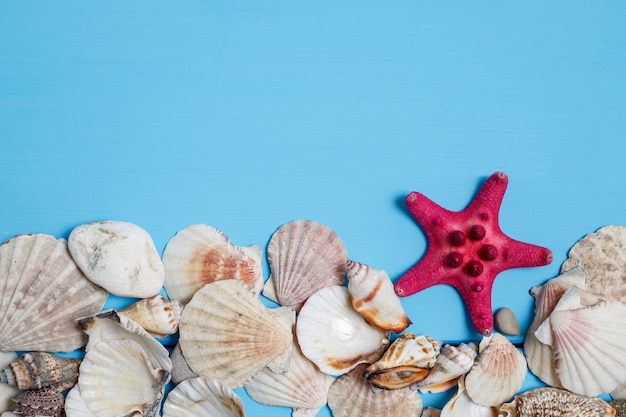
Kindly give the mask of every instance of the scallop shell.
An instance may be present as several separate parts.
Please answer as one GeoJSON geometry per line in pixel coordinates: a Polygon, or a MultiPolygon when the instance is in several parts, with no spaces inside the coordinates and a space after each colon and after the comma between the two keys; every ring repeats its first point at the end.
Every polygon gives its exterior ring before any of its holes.
{"type": "Polygon", "coordinates": [[[117,311],[118,315],[124,316],[132,320],[140,325],[151,335],[158,338],[173,334],[177,332],[183,306],[180,302],[167,300],[164,296],[158,294],[155,296],[140,300],[123,309],[117,311]]]}
{"type": "Polygon", "coordinates": [[[289,369],[284,373],[276,373],[266,368],[257,373],[245,386],[248,395],[254,400],[264,405],[290,407],[294,409],[292,416],[314,416],[327,402],[327,397],[329,388],[334,379],[330,376],[322,372],[309,360],[302,353],[297,345],[293,347],[289,369]]]}
{"type": "Polygon", "coordinates": [[[393,390],[385,390],[373,389],[369,383],[362,375],[363,371],[367,368],[368,364],[360,364],[352,370],[335,380],[331,385],[328,395],[328,405],[334,417],[420,417],[422,410],[422,400],[417,392],[409,388],[393,390]]]}
{"type": "Polygon", "coordinates": [[[395,293],[392,281],[384,270],[378,270],[364,264],[348,260],[347,267],[348,288],[351,295],[351,302],[355,310],[359,312],[367,321],[383,330],[399,333],[406,329],[411,323],[402,306],[399,298],[395,293]]]}
{"type": "Polygon", "coordinates": [[[251,287],[255,292],[260,293],[263,283],[261,247],[255,245],[247,247],[237,246],[232,243],[223,232],[213,227],[202,224],[193,224],[179,231],[169,241],[164,250],[162,258],[165,270],[165,289],[170,299],[179,301],[184,304],[188,303],[194,293],[208,283],[219,280],[232,279],[239,279],[251,287]]]}
{"type": "Polygon", "coordinates": [[[243,401],[228,387],[218,380],[201,377],[196,377],[184,381],[179,384],[169,393],[163,406],[163,417],[203,417],[207,416],[218,417],[245,417],[245,413],[243,401]]]}
{"type": "Polygon", "coordinates": [[[486,406],[475,403],[466,391],[465,380],[465,376],[461,376],[458,381],[458,390],[453,396],[445,405],[441,412],[440,417],[498,417],[498,408],[491,406],[486,406]]]}
{"type": "Polygon", "coordinates": [[[342,286],[332,286],[321,289],[310,297],[302,307],[297,319],[296,328],[297,339],[304,355],[319,367],[321,371],[331,375],[340,375],[347,372],[360,363],[366,362],[371,363],[379,359],[389,342],[387,333],[371,325],[358,313],[354,310],[349,300],[349,293],[347,288],[342,286]]]}
{"type": "Polygon", "coordinates": [[[184,309],[179,327],[180,335],[179,343],[184,357],[192,370],[200,376],[219,379],[232,388],[240,387],[265,366],[273,366],[277,360],[287,365],[293,341],[292,328],[294,313],[286,308],[270,309],[264,306],[259,297],[250,290],[241,280],[222,280],[208,284],[198,291],[184,309]]]}
{"type": "Polygon", "coordinates": [[[476,359],[478,348],[474,342],[462,343],[457,346],[446,344],[442,347],[434,365],[425,379],[412,385],[412,388],[421,390],[419,392],[431,392],[436,393],[445,391],[452,388],[457,385],[458,379],[470,371],[476,359]]]}
{"type": "Polygon", "coordinates": [[[130,340],[108,340],[97,343],[86,354],[80,366],[80,374],[78,382],[80,393],[88,408],[99,417],[120,417],[139,412],[142,416],[152,417],[158,415],[165,385],[169,379],[169,372],[155,367],[139,343],[130,340]]]}
{"type": "Polygon", "coordinates": [[[527,365],[523,354],[505,337],[498,333],[493,333],[483,338],[479,345],[479,354],[472,368],[465,378],[467,393],[475,403],[486,406],[498,406],[511,398],[521,387],[527,372],[527,365]]]}
{"type": "Polygon", "coordinates": [[[267,248],[267,255],[271,274],[263,289],[263,295],[281,305],[297,309],[313,294],[322,288],[335,285],[343,285],[345,277],[348,258],[346,249],[337,234],[326,225],[307,220],[296,220],[283,225],[272,236],[267,248]]]}
{"type": "Polygon", "coordinates": [[[57,356],[43,352],[27,352],[0,371],[0,381],[17,387],[22,390],[38,389],[54,385],[63,385],[69,388],[76,383],[78,376],[78,370],[81,360],[77,358],[66,358],[57,356]]]}
{"type": "Polygon", "coordinates": [[[563,389],[550,387],[551,388],[537,388],[526,392],[517,396],[509,403],[503,404],[500,408],[500,415],[504,417],[523,417],[546,416],[575,417],[608,417],[615,416],[615,411],[608,403],[601,399],[575,394],[563,389]]]}
{"type": "Polygon", "coordinates": [[[59,417],[62,415],[65,400],[60,391],[47,387],[46,388],[27,390],[21,392],[12,399],[13,407],[13,412],[24,417],[59,417]]]}
{"type": "Polygon", "coordinates": [[[432,368],[440,351],[441,343],[431,337],[422,335],[417,336],[412,333],[407,332],[395,340],[384,353],[381,359],[369,366],[365,371],[363,375],[374,387],[385,389],[397,389],[407,387],[424,379],[429,373],[430,368],[432,368]]]}
{"type": "Polygon", "coordinates": [[[78,268],[67,249],[67,241],[43,234],[19,235],[0,245],[0,351],[31,351],[70,352],[84,345],[87,338],[73,320],[77,317],[94,314],[102,308],[108,296],[108,292],[88,280],[78,268]]]}
{"type": "Polygon", "coordinates": [[[67,394],[65,400],[65,406],[64,406],[66,417],[97,417],[87,406],[84,400],[81,395],[79,386],[77,383],[67,394]]]}

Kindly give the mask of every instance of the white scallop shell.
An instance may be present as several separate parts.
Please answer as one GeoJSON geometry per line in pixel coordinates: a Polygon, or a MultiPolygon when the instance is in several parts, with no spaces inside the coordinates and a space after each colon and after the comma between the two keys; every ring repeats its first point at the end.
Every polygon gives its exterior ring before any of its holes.
{"type": "Polygon", "coordinates": [[[245,413],[243,401],[234,391],[218,380],[201,377],[187,379],[178,384],[168,395],[163,405],[163,417],[245,417],[245,413]]]}
{"type": "Polygon", "coordinates": [[[193,224],[179,231],[169,241],[164,250],[162,258],[165,270],[165,289],[170,299],[179,301],[184,304],[188,303],[195,292],[210,282],[227,279],[240,279],[258,294],[261,290],[263,283],[261,247],[254,245],[246,247],[234,245],[221,230],[202,224],[193,224]]]}
{"type": "Polygon", "coordinates": [[[271,274],[263,289],[263,295],[281,305],[297,309],[308,297],[322,288],[334,285],[343,285],[348,257],[346,249],[337,234],[326,225],[308,220],[296,220],[283,225],[273,234],[267,248],[267,255],[271,274]]]}
{"type": "Polygon", "coordinates": [[[341,376],[332,383],[328,395],[328,405],[334,417],[420,417],[423,407],[421,398],[417,392],[409,388],[390,390],[373,389],[366,379],[361,375],[368,364],[360,364],[349,372],[341,376]]]}
{"type": "Polygon", "coordinates": [[[498,417],[498,408],[491,406],[486,406],[475,403],[467,393],[465,385],[465,376],[461,376],[458,381],[458,390],[454,395],[445,405],[440,414],[440,417],[498,417]]]}
{"type": "Polygon", "coordinates": [[[434,365],[425,379],[412,385],[412,388],[421,390],[419,392],[431,392],[436,393],[445,391],[452,388],[457,385],[458,379],[470,371],[476,359],[478,348],[474,342],[462,343],[457,346],[446,344],[442,347],[434,365]]]}
{"type": "Polygon", "coordinates": [[[371,363],[379,359],[389,342],[388,335],[384,332],[368,323],[361,315],[354,310],[349,300],[349,293],[347,287],[337,286],[330,286],[322,289],[310,296],[303,306],[298,316],[296,324],[296,332],[299,345],[304,355],[319,367],[321,371],[331,375],[340,375],[347,372],[360,363],[366,362],[371,363]]]}
{"type": "Polygon", "coordinates": [[[402,306],[399,298],[395,293],[393,284],[387,273],[383,270],[374,269],[368,265],[348,260],[347,267],[348,289],[351,295],[351,302],[353,306],[367,321],[383,330],[399,333],[406,329],[411,323],[402,306]]]}
{"type": "Polygon", "coordinates": [[[117,310],[118,315],[127,317],[141,326],[151,335],[158,338],[173,334],[177,332],[183,306],[180,302],[167,300],[162,294],[158,294],[153,297],[142,299],[123,309],[117,310]]]}
{"type": "Polygon", "coordinates": [[[293,341],[292,328],[295,313],[287,308],[271,309],[265,307],[258,296],[252,292],[246,284],[238,280],[222,280],[207,284],[195,294],[183,311],[179,328],[180,336],[179,342],[183,355],[191,369],[198,375],[218,379],[222,381],[232,388],[240,387],[265,366],[275,365],[279,368],[287,366],[293,341]]]}
{"type": "Polygon", "coordinates": [[[486,406],[497,406],[512,398],[515,393],[519,391],[526,376],[527,366],[524,356],[506,337],[496,332],[484,337],[479,346],[479,354],[472,368],[466,376],[465,381],[467,393],[475,403],[486,406]]]}
{"type": "Polygon", "coordinates": [[[88,407],[81,395],[79,385],[77,384],[67,393],[64,406],[66,417],[97,417],[88,407]]]}
{"type": "Polygon", "coordinates": [[[108,296],[108,292],[89,281],[77,266],[68,251],[66,240],[43,234],[19,235],[0,245],[0,350],[9,351],[35,351],[70,352],[84,345],[87,338],[73,320],[77,317],[94,314],[102,308],[108,296]]]}

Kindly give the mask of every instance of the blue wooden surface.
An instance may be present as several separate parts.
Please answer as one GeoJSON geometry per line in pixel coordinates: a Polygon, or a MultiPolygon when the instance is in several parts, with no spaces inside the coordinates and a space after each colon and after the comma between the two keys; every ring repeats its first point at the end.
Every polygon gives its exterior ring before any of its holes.
{"type": "MultiPolygon", "coordinates": [[[[555,257],[551,266],[504,271],[494,283],[493,307],[512,307],[525,329],[533,311],[528,289],[556,275],[570,248],[580,237],[607,224],[626,224],[625,164],[626,138],[626,3],[619,1],[595,2],[401,1],[383,5],[376,2],[135,1],[79,2],[64,0],[49,2],[7,0],[0,3],[0,240],[19,233],[42,232],[65,238],[76,225],[102,219],[130,220],[148,230],[160,251],[175,232],[192,223],[204,223],[220,228],[236,245],[265,244],[282,223],[305,218],[325,223],[339,233],[352,259],[386,270],[394,281],[425,252],[426,242],[422,232],[403,206],[405,195],[418,190],[449,210],[462,210],[488,175],[498,170],[507,173],[510,179],[500,216],[502,230],[513,238],[551,248],[555,257]]],[[[441,285],[402,300],[414,324],[409,330],[449,341],[477,340],[456,291],[441,285]]],[[[240,390],[249,416],[289,416],[290,410],[269,408],[254,403],[240,390]]],[[[440,405],[450,396],[425,396],[425,402],[440,405]]],[[[526,387],[539,383],[530,375],[526,387]]]]}

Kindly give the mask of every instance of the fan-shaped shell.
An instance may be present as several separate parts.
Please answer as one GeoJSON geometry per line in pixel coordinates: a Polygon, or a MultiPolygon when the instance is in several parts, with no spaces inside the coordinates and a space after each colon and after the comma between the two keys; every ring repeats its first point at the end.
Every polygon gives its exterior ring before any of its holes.
{"type": "Polygon", "coordinates": [[[458,381],[458,390],[453,396],[445,405],[441,411],[440,417],[494,417],[498,416],[498,409],[493,406],[487,406],[478,404],[471,399],[466,390],[465,380],[466,376],[461,376],[458,381]]]}
{"type": "Polygon", "coordinates": [[[337,234],[326,225],[308,220],[296,220],[283,225],[273,234],[267,248],[267,254],[271,275],[263,289],[263,295],[277,302],[281,305],[297,309],[307,298],[322,288],[335,285],[343,285],[346,272],[346,265],[348,258],[346,249],[337,234]]]}
{"type": "Polygon", "coordinates": [[[579,395],[560,388],[548,387],[550,388],[539,388],[527,391],[517,396],[510,403],[504,404],[500,407],[500,415],[504,417],[524,417],[547,416],[574,417],[610,417],[616,415],[615,410],[607,403],[603,399],[579,395]]]}
{"type": "Polygon", "coordinates": [[[362,375],[363,371],[367,368],[368,364],[360,364],[349,372],[341,376],[332,383],[328,395],[328,405],[332,412],[333,416],[340,417],[420,417],[422,410],[422,400],[417,392],[409,388],[390,390],[373,389],[369,383],[362,375]]]}
{"type": "Polygon", "coordinates": [[[208,283],[219,280],[232,279],[237,279],[244,282],[257,293],[261,290],[263,283],[261,249],[255,245],[247,247],[234,245],[221,230],[202,224],[193,224],[179,231],[170,239],[165,248],[162,257],[165,270],[165,289],[170,299],[179,301],[184,304],[188,303],[194,293],[208,283]]]}
{"type": "Polygon", "coordinates": [[[132,320],[141,326],[151,335],[158,338],[173,334],[177,332],[183,306],[180,302],[168,300],[160,294],[156,294],[158,295],[140,300],[121,310],[117,310],[118,315],[124,316],[132,320]]]}
{"type": "Polygon", "coordinates": [[[63,385],[69,388],[76,383],[78,376],[78,370],[81,360],[77,358],[66,358],[42,352],[26,352],[2,370],[0,372],[0,381],[17,387],[22,390],[38,389],[54,385],[63,385]]]}
{"type": "Polygon", "coordinates": [[[497,332],[484,337],[479,346],[479,354],[472,368],[465,378],[467,393],[472,400],[478,404],[486,406],[498,406],[511,398],[521,387],[527,372],[527,365],[523,354],[505,337],[497,332]]]}
{"type": "Polygon", "coordinates": [[[412,388],[418,389],[422,392],[431,392],[436,393],[445,391],[457,385],[458,379],[470,371],[476,359],[478,349],[475,343],[470,342],[466,344],[462,343],[457,346],[446,344],[442,347],[434,365],[425,379],[412,385],[412,388]]]}
{"type": "Polygon", "coordinates": [[[84,345],[87,338],[73,320],[77,317],[94,314],[101,310],[108,296],[108,292],[88,280],[79,269],[69,253],[66,240],[43,234],[19,235],[0,245],[0,350],[9,351],[33,351],[70,352],[84,345]]]}
{"type": "Polygon", "coordinates": [[[386,333],[370,324],[359,314],[354,310],[349,300],[348,288],[340,286],[332,286],[321,289],[310,297],[302,307],[297,319],[296,328],[297,339],[304,355],[319,367],[321,371],[331,375],[340,375],[354,368],[357,364],[366,362],[370,363],[378,360],[387,346],[389,341],[386,333]]]}
{"type": "Polygon", "coordinates": [[[348,289],[351,295],[351,302],[355,310],[359,312],[367,321],[383,330],[399,333],[406,329],[411,323],[402,306],[399,298],[395,293],[392,281],[384,270],[377,270],[368,265],[348,260],[347,267],[348,289]]]}
{"type": "Polygon", "coordinates": [[[232,390],[219,380],[212,379],[201,377],[186,379],[179,384],[169,393],[163,406],[163,417],[203,417],[207,416],[218,417],[245,417],[245,413],[243,401],[232,390]]]}
{"type": "Polygon", "coordinates": [[[66,396],[65,401],[64,410],[67,417],[97,417],[87,406],[80,392],[80,389],[78,383],[72,388],[70,389],[66,396]]]}
{"type": "Polygon", "coordinates": [[[264,306],[258,296],[239,280],[223,280],[208,284],[198,291],[183,311],[179,328],[180,334],[179,342],[183,354],[190,368],[198,375],[217,379],[222,381],[231,388],[240,387],[254,374],[277,359],[286,357],[288,361],[293,340],[291,327],[294,319],[294,313],[286,309],[270,309],[264,306]],[[289,312],[290,323],[280,313],[289,312]]]}

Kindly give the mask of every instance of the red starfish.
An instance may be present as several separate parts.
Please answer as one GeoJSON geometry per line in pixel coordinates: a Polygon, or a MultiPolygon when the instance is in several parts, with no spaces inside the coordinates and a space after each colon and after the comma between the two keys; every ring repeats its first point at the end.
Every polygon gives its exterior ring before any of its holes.
{"type": "Polygon", "coordinates": [[[448,211],[420,193],[412,192],[406,197],[406,205],[423,230],[428,241],[428,249],[422,259],[396,282],[395,291],[400,297],[408,296],[435,285],[446,284],[453,286],[460,294],[469,311],[470,316],[477,331],[485,336],[493,331],[493,317],[491,303],[491,293],[494,280],[501,271],[511,268],[541,266],[551,263],[553,256],[549,249],[511,239],[501,231],[498,222],[498,215],[502,200],[508,184],[508,178],[504,173],[498,172],[489,177],[470,204],[463,210],[459,212],[448,211]]]}

